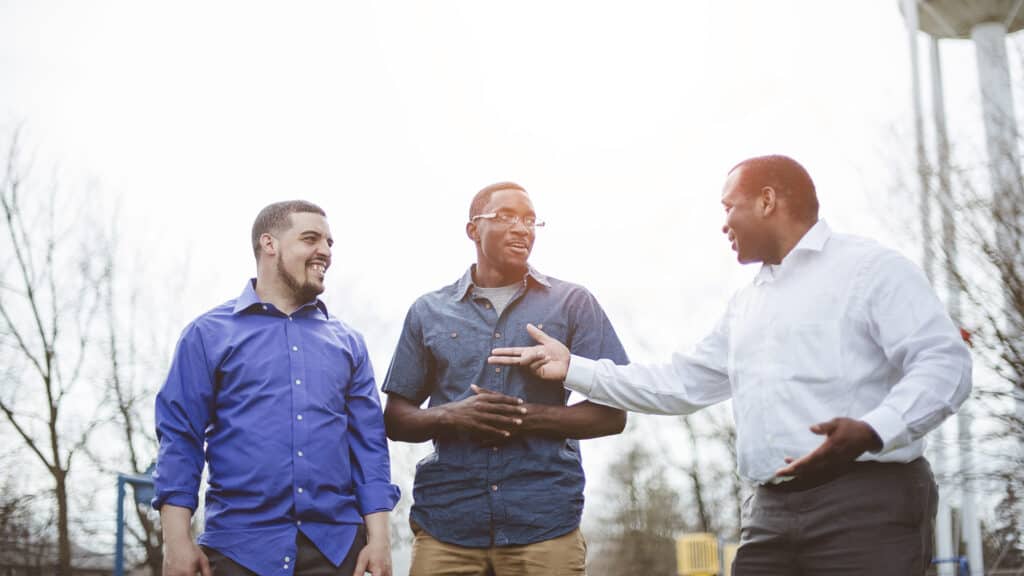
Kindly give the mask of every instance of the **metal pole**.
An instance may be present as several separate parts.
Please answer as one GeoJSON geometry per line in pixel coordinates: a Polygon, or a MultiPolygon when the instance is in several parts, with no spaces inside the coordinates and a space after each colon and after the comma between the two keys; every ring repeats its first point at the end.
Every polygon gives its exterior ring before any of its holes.
{"type": "MultiPolygon", "coordinates": [[[[959,285],[956,278],[956,246],[952,194],[949,178],[949,149],[946,127],[942,74],[938,38],[930,37],[930,58],[933,118],[935,126],[937,159],[938,192],[942,221],[942,236],[945,261],[947,306],[955,325],[960,326],[960,298],[959,285]]],[[[944,427],[940,426],[931,434],[935,440],[932,444],[935,472],[939,479],[939,499],[935,526],[936,554],[938,558],[950,558],[954,556],[951,509],[949,500],[950,494],[945,481],[948,470],[946,448],[943,431],[944,427]]],[[[953,576],[955,566],[945,562],[937,567],[940,576],[953,576]]]]}
{"type": "Polygon", "coordinates": [[[933,283],[934,253],[932,242],[931,210],[929,192],[929,179],[930,171],[924,141],[917,35],[918,31],[917,0],[902,0],[907,28],[911,60],[912,91],[916,157],[917,163],[919,204],[922,247],[922,267],[929,281],[933,283]]]}
{"type": "Polygon", "coordinates": [[[124,526],[125,522],[124,513],[125,483],[125,479],[123,475],[119,474],[117,480],[117,515],[116,542],[114,576],[124,576],[124,526]]]}

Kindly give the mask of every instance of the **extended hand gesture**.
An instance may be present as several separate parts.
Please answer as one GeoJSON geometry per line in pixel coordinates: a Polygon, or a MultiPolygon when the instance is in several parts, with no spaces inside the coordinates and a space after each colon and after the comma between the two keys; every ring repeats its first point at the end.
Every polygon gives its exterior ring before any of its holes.
{"type": "Polygon", "coordinates": [[[829,421],[813,425],[810,429],[813,433],[826,436],[825,440],[818,448],[798,459],[788,457],[784,459],[788,465],[776,471],[775,476],[798,476],[811,474],[845,465],[853,461],[867,450],[879,450],[883,445],[874,430],[865,422],[848,418],[836,418],[829,421]]]}
{"type": "Polygon", "coordinates": [[[493,349],[492,354],[488,359],[488,364],[526,366],[540,378],[560,382],[564,380],[567,374],[570,358],[570,352],[566,346],[557,340],[549,336],[532,324],[527,324],[527,332],[540,344],[529,347],[510,347],[493,349]]]}

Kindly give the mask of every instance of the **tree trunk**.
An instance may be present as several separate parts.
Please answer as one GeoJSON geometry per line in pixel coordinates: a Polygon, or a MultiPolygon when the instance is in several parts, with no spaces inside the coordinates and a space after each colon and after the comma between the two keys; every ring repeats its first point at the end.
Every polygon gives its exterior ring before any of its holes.
{"type": "Polygon", "coordinates": [[[69,532],[69,518],[66,479],[66,471],[58,468],[55,472],[55,488],[58,507],[58,538],[59,560],[57,576],[72,576],[71,546],[69,532]]]}

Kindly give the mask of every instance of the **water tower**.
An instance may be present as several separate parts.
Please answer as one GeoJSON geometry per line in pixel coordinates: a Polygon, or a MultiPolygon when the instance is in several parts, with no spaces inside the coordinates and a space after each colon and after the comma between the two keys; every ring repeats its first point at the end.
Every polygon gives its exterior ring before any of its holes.
{"type": "MultiPolygon", "coordinates": [[[[959,324],[960,316],[959,292],[953,277],[957,266],[952,194],[949,178],[949,148],[947,139],[938,40],[943,39],[972,39],[975,45],[992,203],[997,216],[1012,214],[1023,199],[1017,125],[1014,109],[1005,36],[1024,27],[1024,0],[901,0],[901,9],[908,25],[913,75],[912,83],[918,167],[920,178],[920,201],[922,236],[924,243],[923,266],[931,279],[934,262],[930,212],[932,202],[937,200],[942,213],[942,238],[946,259],[946,284],[950,314],[959,324]],[[934,199],[930,193],[931,171],[926,154],[923,134],[917,50],[917,30],[925,32],[931,37],[930,54],[936,149],[935,175],[938,187],[934,199]]],[[[982,545],[970,473],[973,472],[970,407],[966,404],[958,414],[961,476],[964,483],[962,494],[963,533],[966,539],[972,576],[983,574],[982,545]]],[[[938,557],[951,556],[952,550],[948,503],[941,501],[936,530],[938,557]]],[[[1001,242],[1014,237],[997,229],[1001,226],[1018,227],[1022,223],[1007,223],[1004,218],[994,217],[996,238],[1001,242]]],[[[936,450],[936,467],[944,467],[944,451],[940,448],[936,450]]],[[[1001,246],[1004,254],[1013,254],[1024,247],[1001,246]]],[[[1024,401],[1018,399],[1017,416],[1024,416],[1024,401]]],[[[950,565],[942,565],[939,574],[951,574],[950,565]]]]}

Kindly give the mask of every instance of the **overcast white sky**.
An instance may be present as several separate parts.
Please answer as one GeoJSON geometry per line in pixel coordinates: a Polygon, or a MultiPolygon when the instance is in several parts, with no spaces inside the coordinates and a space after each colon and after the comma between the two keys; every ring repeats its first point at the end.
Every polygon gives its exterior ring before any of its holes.
{"type": "MultiPolygon", "coordinates": [[[[818,185],[823,215],[835,228],[899,243],[904,239],[885,217],[908,191],[895,188],[892,167],[912,154],[909,58],[904,25],[896,0],[840,1],[831,0],[567,1],[152,2],[0,0],[0,128],[22,123],[32,145],[74,177],[96,179],[105,195],[120,196],[127,239],[151,264],[143,283],[163,283],[187,254],[187,287],[177,302],[183,321],[238,293],[254,269],[248,237],[253,216],[268,202],[301,196],[325,207],[337,241],[326,300],[334,313],[366,331],[381,380],[406,309],[417,295],[457,279],[475,255],[462,230],[469,200],[476,190],[496,180],[514,180],[526,186],[548,227],[538,237],[532,261],[544,272],[589,286],[605,306],[635,359],[653,359],[693,342],[715,321],[729,294],[756,271],[736,265],[721,232],[720,188],[728,167],[753,154],[786,153],[805,163],[818,185]]],[[[945,42],[943,52],[952,135],[966,143],[981,129],[973,54],[968,42],[945,42]]],[[[916,259],[919,249],[905,244],[904,251],[916,259]]]]}

